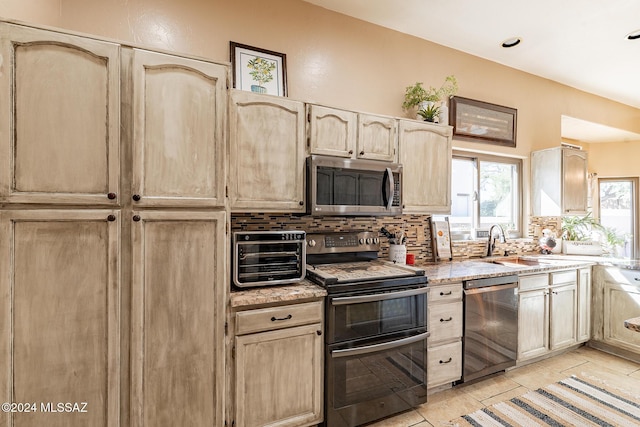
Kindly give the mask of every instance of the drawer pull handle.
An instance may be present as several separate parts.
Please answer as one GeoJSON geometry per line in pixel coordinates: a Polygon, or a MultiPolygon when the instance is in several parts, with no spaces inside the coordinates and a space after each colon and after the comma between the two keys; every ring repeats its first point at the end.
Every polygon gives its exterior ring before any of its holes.
{"type": "Polygon", "coordinates": [[[279,318],[273,317],[271,319],[272,323],[274,321],[281,321],[288,320],[292,318],[292,316],[290,313],[289,315],[283,318],[279,318]]]}
{"type": "Polygon", "coordinates": [[[444,293],[446,292],[440,292],[440,296],[447,296],[452,295],[452,291],[447,291],[449,292],[444,293]]]}
{"type": "Polygon", "coordinates": [[[440,322],[448,322],[453,320],[453,319],[451,316],[447,319],[442,319],[441,317],[440,322]]]}
{"type": "Polygon", "coordinates": [[[445,361],[441,360],[438,362],[441,364],[447,364],[452,362],[452,357],[449,357],[449,359],[445,361]]]}

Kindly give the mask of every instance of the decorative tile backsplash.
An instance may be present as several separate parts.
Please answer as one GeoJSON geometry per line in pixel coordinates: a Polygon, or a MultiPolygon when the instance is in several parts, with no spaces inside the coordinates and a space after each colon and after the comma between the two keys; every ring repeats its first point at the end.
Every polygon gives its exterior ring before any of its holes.
{"type": "MultiPolygon", "coordinates": [[[[362,231],[379,232],[383,226],[392,233],[404,232],[407,238],[407,253],[416,255],[416,262],[427,262],[433,260],[432,242],[430,222],[430,215],[403,215],[392,217],[367,217],[301,216],[289,214],[250,213],[244,214],[234,213],[231,217],[231,231],[284,230],[282,229],[303,230],[309,233],[351,231],[362,231]]],[[[505,251],[513,255],[539,252],[537,238],[532,238],[535,227],[529,226],[529,238],[521,239],[508,239],[506,243],[497,243],[495,248],[494,255],[503,255],[505,251]]],[[[452,242],[453,259],[477,258],[485,255],[486,247],[486,239],[481,240],[457,241],[452,242]]],[[[387,257],[389,248],[388,240],[381,236],[381,257],[387,257]]],[[[537,226],[544,225],[544,228],[550,228],[553,221],[545,222],[538,220],[537,226]]]]}

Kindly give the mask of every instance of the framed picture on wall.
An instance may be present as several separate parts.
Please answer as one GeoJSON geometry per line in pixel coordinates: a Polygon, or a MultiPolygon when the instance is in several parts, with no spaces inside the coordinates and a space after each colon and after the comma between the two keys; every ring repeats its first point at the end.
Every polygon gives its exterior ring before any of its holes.
{"type": "Polygon", "coordinates": [[[254,47],[238,43],[232,41],[230,44],[230,52],[233,76],[233,87],[243,90],[272,95],[283,96],[287,96],[286,65],[286,56],[285,54],[254,47]]]}
{"type": "Polygon", "coordinates": [[[453,137],[458,139],[499,145],[516,148],[517,113],[516,109],[471,99],[455,96],[450,99],[449,123],[454,126],[453,137]]]}

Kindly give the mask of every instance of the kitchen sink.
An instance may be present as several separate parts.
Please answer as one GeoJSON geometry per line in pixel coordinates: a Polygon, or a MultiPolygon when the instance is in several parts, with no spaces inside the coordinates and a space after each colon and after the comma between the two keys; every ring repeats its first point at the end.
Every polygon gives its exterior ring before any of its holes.
{"type": "Polygon", "coordinates": [[[496,259],[488,260],[488,262],[505,266],[510,267],[537,266],[541,264],[538,260],[528,259],[521,257],[510,257],[502,259],[496,259]]]}

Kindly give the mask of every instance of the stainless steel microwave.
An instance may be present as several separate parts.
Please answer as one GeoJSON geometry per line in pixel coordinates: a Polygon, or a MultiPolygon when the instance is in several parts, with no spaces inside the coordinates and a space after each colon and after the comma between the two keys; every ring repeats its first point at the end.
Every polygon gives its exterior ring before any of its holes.
{"type": "Polygon", "coordinates": [[[399,215],[402,211],[402,165],[377,161],[357,159],[349,159],[327,156],[313,155],[307,158],[308,188],[308,214],[315,215],[366,216],[399,215]]]}

